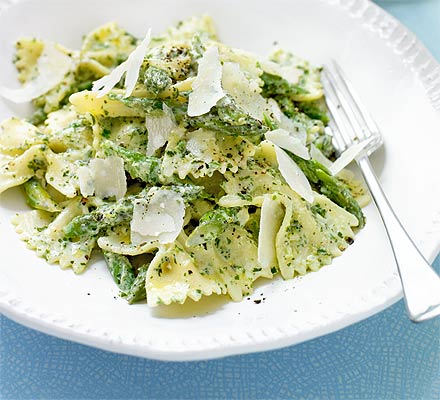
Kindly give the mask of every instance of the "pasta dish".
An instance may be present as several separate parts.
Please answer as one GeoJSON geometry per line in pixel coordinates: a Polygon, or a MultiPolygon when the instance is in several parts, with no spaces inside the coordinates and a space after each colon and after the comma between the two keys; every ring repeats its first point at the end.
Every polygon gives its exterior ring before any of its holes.
{"type": "Polygon", "coordinates": [[[30,119],[9,118],[0,124],[0,192],[20,185],[31,211],[16,215],[12,221],[21,239],[42,258],[79,273],[86,270],[93,250],[101,250],[112,277],[129,303],[146,300],[148,305],[184,303],[187,298],[197,301],[212,294],[227,295],[236,302],[251,293],[254,282],[261,277],[290,279],[329,264],[354,241],[354,230],[364,227],[365,219],[361,208],[367,201],[366,190],[345,167],[356,155],[342,155],[337,159],[327,127],[329,121],[320,75],[321,69],[276,46],[267,59],[219,42],[211,17],[201,16],[182,21],[161,35],[152,35],[150,30],[140,41],[114,23],[108,23],[85,36],[80,50],[71,50],[52,42],[23,38],[16,43],[15,64],[22,87],[18,89],[0,87],[0,95],[13,102],[32,102],[36,111],[30,119]]]}

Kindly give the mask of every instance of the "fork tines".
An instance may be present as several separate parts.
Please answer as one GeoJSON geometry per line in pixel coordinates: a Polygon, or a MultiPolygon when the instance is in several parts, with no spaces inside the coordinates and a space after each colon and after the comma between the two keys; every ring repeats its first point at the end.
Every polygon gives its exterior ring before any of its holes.
{"type": "Polygon", "coordinates": [[[343,152],[352,145],[368,140],[370,142],[366,147],[365,151],[369,154],[382,145],[382,137],[378,127],[360,100],[341,68],[336,61],[332,60],[329,64],[325,65],[322,75],[322,80],[324,87],[326,97],[326,101],[332,118],[330,125],[333,135],[335,146],[339,152],[343,152]]]}

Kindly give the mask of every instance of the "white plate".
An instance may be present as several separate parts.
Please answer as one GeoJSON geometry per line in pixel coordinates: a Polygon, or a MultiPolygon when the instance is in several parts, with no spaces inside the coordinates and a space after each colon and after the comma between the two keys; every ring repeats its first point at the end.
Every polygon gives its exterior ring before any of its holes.
{"type": "MultiPolygon", "coordinates": [[[[162,0],[158,2],[107,0],[96,1],[84,0],[67,1],[43,0],[5,4],[0,19],[0,83],[12,86],[16,76],[11,62],[13,41],[23,35],[34,35],[75,48],[79,46],[82,35],[102,23],[115,20],[139,37],[150,27],[157,33],[178,20],[194,14],[209,13],[215,18],[222,39],[229,44],[262,54],[266,53],[274,41],[304,57],[319,63],[332,57],[342,64],[382,129],[386,147],[373,157],[374,165],[386,192],[400,217],[427,257],[432,261],[439,247],[439,209],[440,189],[438,161],[440,144],[439,126],[440,92],[440,67],[410,32],[376,6],[365,0],[353,1],[221,0],[208,2],[200,0],[162,0]]],[[[276,348],[301,342],[336,330],[365,318],[385,308],[401,297],[401,290],[393,259],[377,213],[372,205],[366,208],[368,223],[351,247],[331,265],[300,279],[259,282],[252,298],[235,304],[217,296],[201,302],[166,308],[150,309],[144,304],[130,306],[117,296],[117,290],[101,259],[94,260],[90,269],[81,276],[48,265],[20,242],[9,221],[13,214],[26,208],[18,190],[10,190],[0,197],[0,305],[4,314],[23,324],[60,337],[118,352],[165,360],[195,360],[276,348]],[[259,305],[252,300],[263,299],[259,305]]],[[[0,118],[25,113],[23,109],[1,101],[0,118]]]]}

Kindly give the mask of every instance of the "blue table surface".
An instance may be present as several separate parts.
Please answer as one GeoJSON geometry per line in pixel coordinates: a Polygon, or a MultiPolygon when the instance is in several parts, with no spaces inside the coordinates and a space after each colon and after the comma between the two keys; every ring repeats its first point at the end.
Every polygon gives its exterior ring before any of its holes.
{"type": "MultiPolygon", "coordinates": [[[[265,398],[362,399],[440,399],[440,318],[417,326],[406,318],[403,302],[401,301],[388,309],[368,319],[333,334],[285,349],[208,361],[187,363],[174,363],[155,361],[115,354],[58,339],[21,326],[4,317],[0,317],[1,336],[0,347],[0,398],[5,399],[135,399],[146,398],[169,399],[230,399],[234,398],[253,399],[265,398]]],[[[440,0],[388,1],[377,1],[385,9],[405,24],[421,39],[436,58],[440,60],[440,0]]],[[[440,272],[440,255],[433,265],[440,272]]]]}

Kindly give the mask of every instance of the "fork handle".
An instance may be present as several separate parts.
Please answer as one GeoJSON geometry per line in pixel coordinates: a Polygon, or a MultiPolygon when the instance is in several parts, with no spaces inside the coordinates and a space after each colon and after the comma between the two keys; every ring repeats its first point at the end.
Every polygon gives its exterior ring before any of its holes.
{"type": "Polygon", "coordinates": [[[421,322],[435,317],[440,315],[440,278],[422,255],[403,227],[393,210],[386,197],[380,185],[367,156],[363,156],[357,160],[359,166],[383,221],[394,255],[402,284],[404,297],[408,315],[412,322],[421,322]]]}

